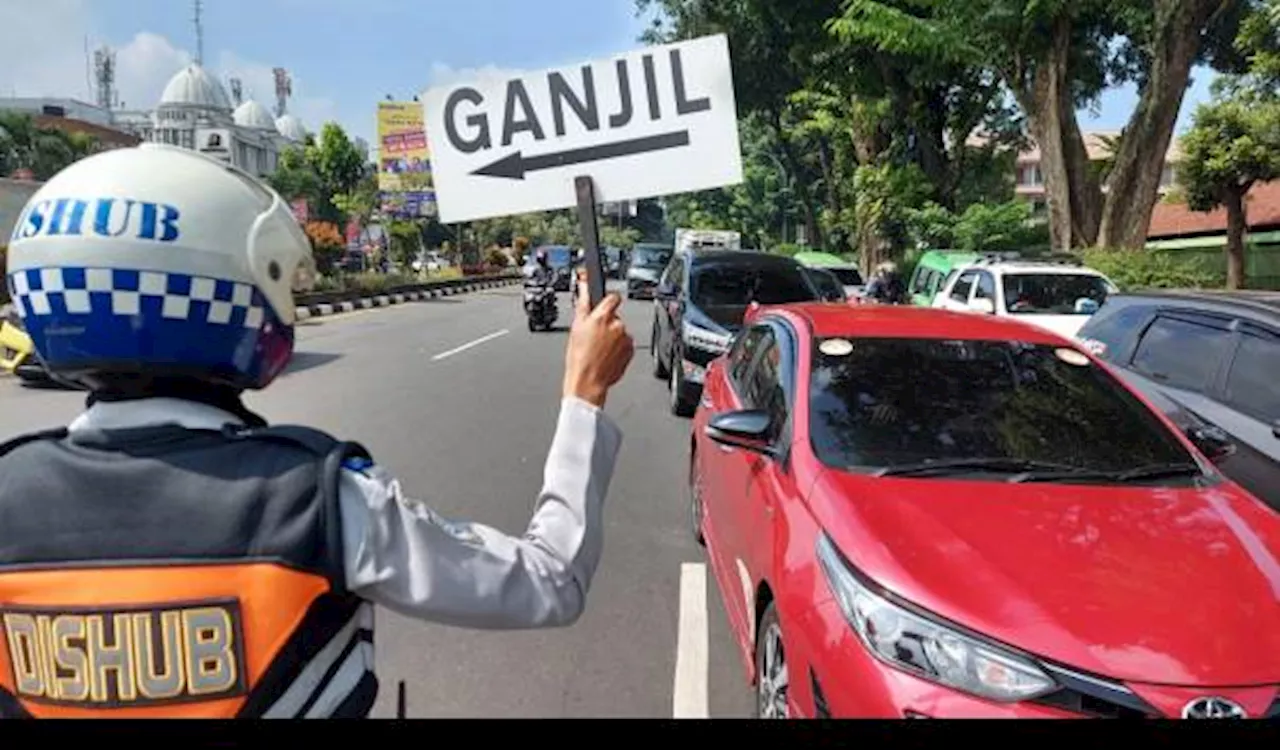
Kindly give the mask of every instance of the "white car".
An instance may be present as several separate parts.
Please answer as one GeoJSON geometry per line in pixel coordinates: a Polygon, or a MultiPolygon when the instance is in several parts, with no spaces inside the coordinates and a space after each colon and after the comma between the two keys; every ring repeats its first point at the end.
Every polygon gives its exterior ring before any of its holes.
{"type": "Polygon", "coordinates": [[[444,268],[449,266],[449,262],[437,251],[430,251],[421,255],[411,264],[414,271],[419,272],[425,270],[429,272],[437,272],[444,268]]]}
{"type": "Polygon", "coordinates": [[[1068,338],[1073,338],[1110,295],[1118,293],[1118,287],[1101,272],[1073,263],[1052,261],[1012,260],[993,258],[960,267],[934,299],[933,307],[1007,317],[1035,324],[1068,338]]]}

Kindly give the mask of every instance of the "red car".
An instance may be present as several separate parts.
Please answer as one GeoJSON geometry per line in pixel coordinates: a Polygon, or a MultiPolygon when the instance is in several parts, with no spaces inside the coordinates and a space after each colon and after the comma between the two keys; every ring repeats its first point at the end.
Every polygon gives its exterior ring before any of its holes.
{"type": "Polygon", "coordinates": [[[690,494],[693,529],[706,549],[762,717],[1015,718],[1129,717],[1280,717],[1280,515],[1224,477],[1207,457],[1229,450],[1217,434],[1184,435],[1100,362],[1062,337],[1021,323],[924,307],[805,305],[756,309],[728,353],[711,364],[692,432],[690,494]]]}

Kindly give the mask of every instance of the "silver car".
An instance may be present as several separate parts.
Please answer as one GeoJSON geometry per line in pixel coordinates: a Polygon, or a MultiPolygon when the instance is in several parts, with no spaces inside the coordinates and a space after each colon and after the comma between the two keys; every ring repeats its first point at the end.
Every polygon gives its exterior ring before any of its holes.
{"type": "Polygon", "coordinates": [[[1280,292],[1151,292],[1110,296],[1076,337],[1178,424],[1229,477],[1270,506],[1280,510],[1280,388],[1275,383],[1280,370],[1280,292]]]}

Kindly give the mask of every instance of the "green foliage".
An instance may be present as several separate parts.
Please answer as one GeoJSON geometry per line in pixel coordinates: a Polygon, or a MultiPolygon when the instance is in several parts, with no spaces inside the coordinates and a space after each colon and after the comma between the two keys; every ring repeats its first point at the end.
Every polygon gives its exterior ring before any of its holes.
{"type": "Polygon", "coordinates": [[[1215,83],[1221,92],[1244,93],[1262,98],[1276,98],[1280,93],[1280,0],[1265,0],[1256,4],[1255,12],[1244,15],[1233,50],[1244,58],[1245,66],[1240,75],[1227,77],[1215,83]]]}
{"type": "Polygon", "coordinates": [[[580,234],[576,213],[567,211],[552,211],[517,215],[472,222],[469,228],[476,243],[481,246],[497,245],[501,247],[512,247],[515,239],[522,237],[533,246],[548,244],[572,245],[579,242],[580,234]]]}
{"type": "Polygon", "coordinates": [[[1043,226],[1032,224],[1032,210],[1029,203],[1022,201],[1014,201],[997,205],[976,204],[970,206],[958,220],[955,227],[955,249],[973,252],[1025,251],[1039,245],[1048,245],[1047,233],[1043,226]]]}
{"type": "Polygon", "coordinates": [[[951,248],[955,242],[956,226],[959,219],[952,211],[932,201],[927,201],[919,208],[908,207],[907,216],[909,232],[916,245],[933,248],[951,248]]]}
{"type": "Polygon", "coordinates": [[[972,204],[958,216],[935,203],[926,203],[922,208],[909,210],[909,223],[912,236],[917,246],[933,248],[948,248],[970,252],[995,252],[1035,250],[1048,243],[1047,231],[1044,226],[1032,222],[1032,211],[1029,203],[1016,200],[997,204],[972,204]]]}
{"type": "Polygon", "coordinates": [[[855,212],[858,234],[870,234],[882,239],[898,254],[909,246],[910,206],[921,205],[930,199],[934,191],[923,171],[913,165],[905,167],[896,167],[890,164],[860,166],[855,173],[854,190],[856,197],[855,212]]]}
{"type": "Polygon", "coordinates": [[[1178,257],[1171,253],[1148,250],[1133,251],[1126,250],[1091,249],[1083,252],[1083,260],[1086,265],[1105,274],[1125,291],[1165,288],[1181,289],[1220,288],[1224,281],[1223,276],[1209,269],[1202,262],[1178,257]]]}
{"type": "Polygon", "coordinates": [[[7,177],[18,170],[26,169],[31,171],[35,180],[45,181],[69,165],[97,151],[99,144],[96,138],[82,133],[69,133],[56,128],[38,126],[30,114],[16,112],[0,111],[0,177],[7,177]]]}
{"type": "Polygon", "coordinates": [[[1193,126],[1181,142],[1185,157],[1179,167],[1179,180],[1190,208],[1197,211],[1210,211],[1222,205],[1232,192],[1245,193],[1254,182],[1273,180],[1280,176],[1280,102],[1248,102],[1237,99],[1220,100],[1197,108],[1193,126]]]}
{"type": "Polygon", "coordinates": [[[383,293],[393,288],[421,283],[421,279],[415,275],[400,273],[385,274],[371,271],[369,272],[322,275],[317,281],[314,292],[353,292],[373,294],[383,293]]]}
{"type": "Polygon", "coordinates": [[[422,238],[422,226],[419,220],[410,221],[400,220],[394,220],[387,223],[385,227],[389,241],[388,246],[390,260],[402,268],[409,268],[418,255],[424,248],[422,238]]]}
{"type": "Polygon", "coordinates": [[[642,236],[640,230],[628,227],[620,229],[613,225],[603,225],[599,227],[600,241],[601,245],[615,247],[628,251],[632,249],[642,236]]]}
{"type": "Polygon", "coordinates": [[[302,146],[291,146],[280,155],[276,171],[266,181],[287,200],[305,199],[313,219],[344,225],[351,215],[363,218],[372,214],[377,186],[370,188],[370,171],[361,154],[342,128],[335,123],[326,123],[318,139],[310,138],[302,146]]]}
{"type": "MultiPolygon", "coordinates": [[[[808,241],[839,253],[857,247],[860,227],[883,224],[873,216],[886,208],[881,204],[859,211],[858,168],[887,166],[907,171],[890,182],[912,182],[918,169],[931,187],[930,197],[950,208],[1012,197],[1011,165],[1003,148],[1019,135],[1020,123],[996,77],[947,55],[914,57],[854,40],[838,22],[850,4],[842,0],[637,0],[640,12],[657,12],[648,41],[668,41],[722,31],[729,33],[744,155],[744,182],[737,187],[668,199],[669,221],[674,226],[734,229],[762,246],[789,241],[801,224],[808,229],[808,241]],[[972,147],[966,139],[978,126],[990,136],[987,147],[972,147]]],[[[879,238],[892,244],[900,237],[879,238]]]]}
{"type": "Polygon", "coordinates": [[[359,180],[353,189],[334,195],[332,200],[336,208],[349,219],[355,219],[363,223],[369,222],[377,211],[379,207],[379,197],[376,174],[371,170],[359,180]]]}
{"type": "Polygon", "coordinates": [[[1071,185],[1056,188],[1061,196],[1084,196],[1071,207],[1088,215],[1067,217],[1073,242],[1091,244],[1102,226],[1112,240],[1129,244],[1133,226],[1141,226],[1142,199],[1129,189],[1103,193],[1100,187],[1108,176],[1121,186],[1146,185],[1136,171],[1160,168],[1143,150],[1159,147],[1173,122],[1160,113],[1176,110],[1176,103],[1159,97],[1185,89],[1184,63],[1207,63],[1224,73],[1238,70],[1244,58],[1265,59],[1261,50],[1280,50],[1279,0],[733,0],[636,0],[639,13],[653,16],[645,41],[665,42],[722,32],[729,35],[743,146],[744,182],[736,187],[668,199],[669,219],[673,226],[734,229],[765,246],[792,238],[788,229],[804,224],[811,243],[839,252],[854,247],[870,256],[902,249],[906,225],[934,240],[955,232],[972,206],[981,206],[963,224],[967,244],[986,247],[1042,243],[1045,230],[1024,238],[1016,230],[1012,163],[1032,124],[1057,118],[1063,126],[1071,185]],[[1083,158],[1075,111],[1097,105],[1104,90],[1135,84],[1141,97],[1127,132],[1134,134],[1123,151],[1095,171],[1083,158]],[[1265,4],[1274,9],[1265,24],[1254,11],[1265,4]],[[1232,46],[1243,22],[1247,39],[1232,46]],[[1001,229],[993,237],[983,237],[983,227],[1001,229]],[[1061,90],[1043,84],[1050,79],[1064,82],[1061,90]]]}

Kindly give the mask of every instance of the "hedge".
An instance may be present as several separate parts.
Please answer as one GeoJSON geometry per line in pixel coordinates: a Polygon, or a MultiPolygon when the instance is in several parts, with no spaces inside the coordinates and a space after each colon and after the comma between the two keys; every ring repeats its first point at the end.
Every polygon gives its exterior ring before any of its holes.
{"type": "Polygon", "coordinates": [[[1123,250],[1091,249],[1083,252],[1083,263],[1107,275],[1124,291],[1147,289],[1222,289],[1225,285],[1225,276],[1209,268],[1194,258],[1178,257],[1166,252],[1147,250],[1123,250]]]}

